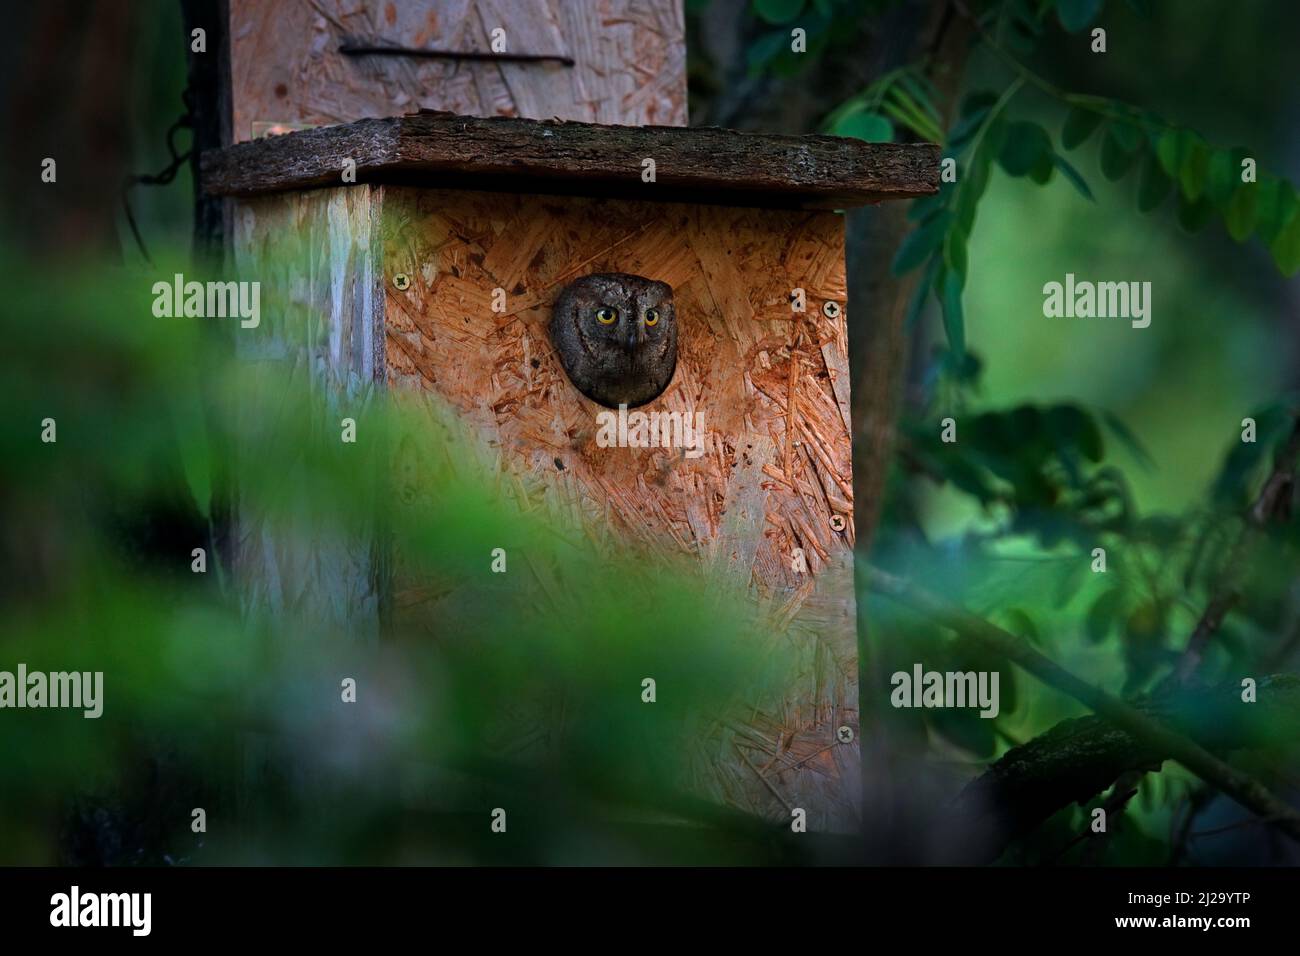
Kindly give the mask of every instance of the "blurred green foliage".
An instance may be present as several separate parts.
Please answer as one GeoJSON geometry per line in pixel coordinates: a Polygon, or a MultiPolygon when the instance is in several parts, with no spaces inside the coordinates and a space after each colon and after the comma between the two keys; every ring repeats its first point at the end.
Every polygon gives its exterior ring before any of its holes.
{"type": "MultiPolygon", "coordinates": [[[[356,404],[357,443],[343,444],[334,414],[283,363],[236,359],[226,343],[238,320],[154,317],[151,284],[186,267],[168,263],[152,274],[79,264],[53,275],[12,255],[4,269],[9,296],[0,369],[8,402],[0,436],[5,618],[0,626],[0,669],[103,671],[106,707],[97,721],[66,711],[5,711],[0,722],[0,814],[7,822],[0,863],[337,863],[725,861],[808,860],[815,844],[793,845],[774,825],[724,808],[697,787],[721,720],[779,684],[789,669],[785,641],[764,633],[754,609],[738,595],[719,591],[698,565],[576,541],[524,510],[452,416],[411,397],[369,395],[356,404]],[[329,608],[337,595],[293,591],[295,549],[323,568],[340,551],[365,553],[379,534],[404,558],[404,574],[448,595],[426,622],[399,615],[378,641],[365,639],[329,608]],[[224,564],[210,539],[223,488],[237,488],[244,571],[224,564]],[[415,496],[397,495],[395,460],[414,446],[426,463],[415,496]],[[507,807],[510,841],[491,841],[490,810],[507,807]],[[239,578],[249,570],[285,574],[275,587],[239,578]],[[207,810],[207,834],[190,831],[192,808],[207,810]],[[190,570],[195,547],[208,549],[206,574],[190,570]],[[357,680],[357,703],[342,703],[341,680],[357,680]],[[507,573],[490,571],[496,547],[507,549],[507,573]],[[642,702],[642,679],[657,680],[657,702],[642,702]],[[46,418],[56,421],[56,442],[39,439],[46,418]],[[279,552],[269,565],[257,560],[263,546],[279,552]]],[[[314,317],[264,288],[262,327],[300,341],[314,317]]]]}
{"type": "MultiPolygon", "coordinates": [[[[971,32],[970,56],[955,100],[944,102],[931,79],[953,68],[928,50],[825,109],[821,130],[871,141],[937,141],[958,174],[934,196],[910,204],[911,230],[892,254],[895,275],[920,277],[906,317],[914,351],[894,468],[872,561],[981,612],[1088,681],[1129,695],[1149,690],[1168,677],[1208,604],[1227,587],[1240,587],[1239,599],[1215,634],[1201,678],[1210,681],[1295,666],[1297,538],[1292,521],[1272,527],[1244,553],[1236,550],[1246,512],[1295,422],[1296,355],[1286,314],[1295,292],[1280,279],[1300,270],[1300,204],[1286,168],[1295,97],[1270,79],[1290,55],[1278,38],[1294,20],[1289,4],[1262,3],[1248,15],[1225,4],[1084,0],[976,0],[947,7],[971,32]],[[1066,275],[1151,280],[1158,316],[1150,328],[1043,317],[1043,285],[1066,275]],[[1255,443],[1240,440],[1247,416],[1259,426],[1255,443]],[[1106,30],[1107,52],[1095,50],[1094,26],[1106,30]],[[1105,549],[1106,571],[1093,573],[1096,548],[1105,549]],[[950,418],[957,441],[941,439],[950,418]]],[[[895,787],[948,799],[990,759],[1080,710],[1058,693],[1021,679],[1012,705],[994,722],[951,711],[879,714],[893,745],[895,787]]],[[[1062,814],[1007,856],[1010,861],[1158,863],[1183,854],[1170,826],[1197,789],[1178,767],[1144,777],[1124,827],[1101,856],[1089,856],[1074,838],[1087,826],[1082,807],[1062,814]]],[[[865,593],[876,681],[919,660],[942,670],[974,667],[981,658],[950,633],[865,593]]],[[[791,4],[776,21],[756,3],[752,57],[769,63],[773,76],[816,74],[826,54],[767,56],[768,23],[789,27],[834,19],[826,33],[863,43],[893,4],[791,4]]],[[[1196,843],[1238,863],[1262,858],[1240,829],[1196,843]]],[[[1271,760],[1253,769],[1272,785],[1293,794],[1293,767],[1271,760]]],[[[1231,812],[1201,800],[1202,821],[1231,812]]]]}
{"type": "MultiPolygon", "coordinates": [[[[575,543],[519,507],[448,417],[371,395],[357,414],[360,442],[344,446],[331,419],[274,366],[234,361],[204,321],[152,317],[150,284],[190,265],[168,260],[147,274],[76,260],[52,266],[5,256],[0,448],[1,666],[105,671],[107,706],[98,722],[74,712],[5,712],[0,725],[0,863],[812,862],[844,858],[846,841],[804,837],[690,795],[699,748],[714,745],[708,715],[761,698],[789,661],[736,595],[717,594],[700,570],[575,543]],[[307,606],[242,607],[239,581],[211,549],[208,574],[190,573],[191,548],[211,546],[231,484],[278,538],[324,559],[382,531],[411,562],[408,572],[456,594],[435,625],[394,629],[370,642],[307,606]],[[387,493],[392,451],[413,439],[435,468],[412,504],[387,493]],[[522,556],[532,554],[558,567],[566,585],[548,593],[522,556]],[[510,843],[491,839],[487,809],[510,807],[510,843]],[[493,547],[510,554],[509,586],[488,572],[493,547]],[[641,678],[659,678],[659,703],[640,703],[641,678]],[[340,702],[340,677],[358,679],[358,704],[340,702]],[[191,832],[189,810],[207,808],[208,834],[191,832]],[[39,442],[43,418],[58,420],[58,444],[39,442]],[[566,733],[544,732],[561,713],[566,733]]],[[[1230,5],[1088,0],[968,2],[993,42],[978,45],[958,103],[938,103],[924,63],[906,64],[826,109],[822,129],[875,141],[931,139],[960,161],[961,179],[910,210],[913,231],[894,255],[895,272],[922,276],[908,319],[919,353],[873,560],[967,604],[1089,681],[1132,694],[1166,678],[1211,597],[1231,574],[1232,542],[1293,417],[1296,357],[1282,322],[1300,252],[1300,205],[1284,169],[1295,93],[1273,79],[1290,61],[1281,3],[1264,4],[1257,23],[1230,5]],[[1157,288],[1157,318],[1150,329],[1044,320],[1040,287],[1068,272],[1133,274],[1136,262],[1157,288]],[[1086,30],[1098,23],[1142,54],[1090,56],[1086,30]],[[1243,141],[1258,152],[1259,183],[1239,183],[1243,141]],[[959,442],[939,441],[941,420],[957,418],[959,442]],[[1256,443],[1239,441],[1244,416],[1259,423],[1256,443]],[[1107,572],[1091,571],[1095,547],[1106,549],[1107,572]]],[[[1081,710],[931,623],[862,592],[870,623],[861,675],[870,701],[895,668],[1002,670],[1003,712],[992,722],[954,711],[880,712],[865,726],[867,783],[893,789],[895,812],[866,820],[868,834],[887,832],[907,862],[925,859],[927,825],[987,762],[1081,710]]],[[[1209,679],[1296,667],[1295,523],[1272,527],[1254,547],[1238,600],[1209,648],[1209,679]]],[[[854,46],[891,0],[753,0],[749,71],[791,77],[814,71],[829,50],[854,46]],[[806,29],[808,55],[790,52],[792,27],[806,29]]],[[[140,15],[138,167],[158,169],[183,78],[174,5],[162,16],[140,15]]],[[[1107,863],[1164,863],[1196,781],[1169,765],[1145,778],[1105,856],[1107,863]]],[[[1007,853],[1004,863],[1087,862],[1075,840],[1097,800],[1062,812],[1007,853]]],[[[133,200],[152,249],[183,246],[190,198],[186,171],[170,190],[136,190],[133,200]]],[[[1264,857],[1242,829],[1198,841],[1191,858],[1254,862],[1264,857]]],[[[1282,788],[1294,771],[1272,757],[1247,767],[1282,788]]],[[[1223,800],[1203,811],[1202,826],[1239,821],[1223,800]]],[[[263,307],[299,322],[286,302],[263,307]]]]}

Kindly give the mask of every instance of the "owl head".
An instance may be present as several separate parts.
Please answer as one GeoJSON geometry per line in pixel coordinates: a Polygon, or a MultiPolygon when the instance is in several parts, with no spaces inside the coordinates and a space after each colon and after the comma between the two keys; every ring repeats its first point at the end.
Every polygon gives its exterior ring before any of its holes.
{"type": "Polygon", "coordinates": [[[569,379],[584,395],[607,407],[643,405],[658,396],[670,382],[676,366],[677,327],[672,288],[663,282],[623,273],[601,273],[582,276],[563,288],[556,300],[550,325],[550,336],[569,379]]]}

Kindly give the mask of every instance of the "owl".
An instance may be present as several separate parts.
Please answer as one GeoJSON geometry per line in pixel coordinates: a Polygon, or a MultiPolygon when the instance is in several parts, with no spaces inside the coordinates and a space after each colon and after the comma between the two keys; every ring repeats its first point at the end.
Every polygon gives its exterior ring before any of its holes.
{"type": "Polygon", "coordinates": [[[672,288],[666,283],[624,273],[599,273],[580,277],[563,288],[556,300],[549,328],[551,338],[567,376],[584,395],[605,407],[640,406],[656,398],[669,384],[675,371],[678,335],[672,288]]]}

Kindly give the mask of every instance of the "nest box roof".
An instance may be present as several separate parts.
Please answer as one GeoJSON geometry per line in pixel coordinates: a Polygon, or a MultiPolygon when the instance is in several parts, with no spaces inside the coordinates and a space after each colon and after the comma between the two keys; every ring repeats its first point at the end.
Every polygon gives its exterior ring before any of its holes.
{"type": "Polygon", "coordinates": [[[710,127],[636,127],[498,117],[484,119],[423,110],[416,114],[323,127],[243,143],[202,155],[204,190],[213,195],[245,196],[343,184],[342,173],[348,159],[355,163],[357,182],[599,196],[746,206],[836,209],[936,193],[939,183],[939,147],[931,144],[887,144],[830,136],[788,136],[745,133],[710,127]],[[655,160],[655,182],[643,182],[643,160],[655,160]]]}

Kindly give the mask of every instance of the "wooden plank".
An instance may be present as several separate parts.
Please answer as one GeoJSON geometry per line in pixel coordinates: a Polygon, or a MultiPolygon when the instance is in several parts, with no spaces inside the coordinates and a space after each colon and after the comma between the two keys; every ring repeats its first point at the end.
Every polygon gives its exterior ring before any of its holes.
{"type": "MultiPolygon", "coordinates": [[[[527,53],[573,59],[561,33],[555,12],[547,0],[477,0],[476,7],[484,33],[489,37],[494,29],[505,30],[507,37],[514,36],[516,45],[527,43],[527,53]]],[[[541,119],[555,118],[560,114],[547,111],[549,104],[562,104],[574,101],[573,66],[557,62],[522,62],[502,61],[497,65],[516,107],[516,115],[541,119]]],[[[573,118],[588,118],[582,112],[573,118]]]]}
{"type": "Polygon", "coordinates": [[[609,123],[687,125],[685,34],[681,0],[286,0],[230,0],[230,19],[234,142],[253,140],[260,123],[320,126],[394,115],[419,107],[479,116],[511,116],[609,123]],[[573,64],[495,60],[490,53],[490,30],[505,29],[508,53],[568,56],[573,64]],[[343,48],[401,48],[450,54],[444,57],[345,53],[343,48]]]}
{"type": "Polygon", "coordinates": [[[237,145],[203,156],[203,181],[210,194],[243,196],[340,184],[346,162],[355,162],[358,182],[389,182],[397,184],[539,192],[779,208],[835,209],[936,193],[939,185],[938,145],[873,143],[841,137],[763,135],[712,128],[630,127],[510,118],[479,118],[426,111],[415,114],[303,131],[237,145]],[[642,182],[642,160],[655,159],[656,182],[642,182]]]}
{"type": "MultiPolygon", "coordinates": [[[[259,326],[235,336],[235,354],[245,368],[260,370],[246,378],[250,401],[238,409],[245,422],[234,431],[254,449],[266,440],[264,409],[284,407],[294,395],[313,395],[311,410],[317,428],[336,431],[343,416],[361,420],[369,402],[387,380],[384,316],[387,300],[381,288],[380,189],[335,189],[306,194],[290,194],[232,203],[231,270],[239,276],[256,276],[261,285],[263,313],[259,326]]],[[[311,624],[371,643],[379,638],[381,595],[377,589],[378,559],[369,542],[374,529],[351,535],[324,528],[308,508],[266,512],[249,496],[239,493],[233,566],[243,610],[297,615],[311,624]]],[[[290,470],[282,478],[287,489],[301,478],[290,470]]],[[[366,514],[374,502],[357,500],[356,507],[366,514]]],[[[235,454],[249,453],[239,445],[235,454]]]]}
{"type": "Polygon", "coordinates": [[[557,113],[552,115],[609,124],[616,123],[687,126],[687,81],[685,30],[682,3],[668,0],[596,0],[550,0],[560,11],[563,31],[575,61],[573,79],[575,99],[590,105],[591,115],[570,117],[557,113]]]}

